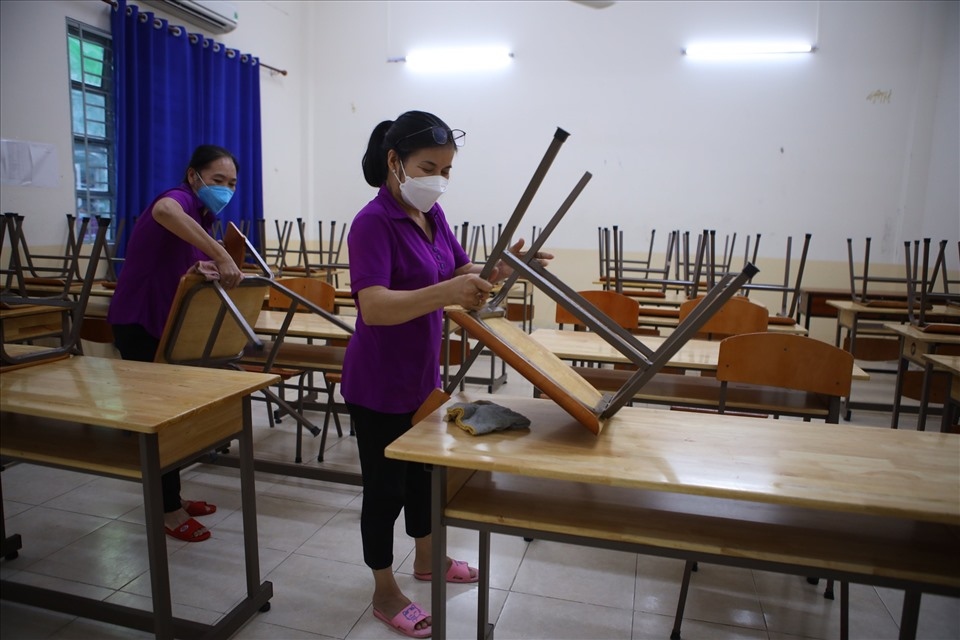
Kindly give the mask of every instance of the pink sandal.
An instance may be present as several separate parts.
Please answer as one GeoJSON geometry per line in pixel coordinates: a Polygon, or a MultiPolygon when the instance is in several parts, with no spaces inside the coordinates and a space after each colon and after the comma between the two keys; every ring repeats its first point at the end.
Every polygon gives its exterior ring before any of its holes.
{"type": "MultiPolygon", "coordinates": [[[[477,570],[470,567],[466,561],[461,561],[453,560],[445,576],[446,582],[451,583],[473,583],[477,582],[479,578],[479,574],[477,570]]],[[[432,580],[432,572],[414,572],[414,578],[420,581],[426,581],[428,582],[432,580]]]]}
{"type": "Polygon", "coordinates": [[[386,615],[374,608],[373,613],[375,617],[383,622],[392,629],[408,637],[415,638],[429,638],[432,634],[432,627],[428,626],[417,630],[416,625],[430,616],[417,603],[411,602],[407,607],[395,615],[392,619],[388,619],[386,615]]]}

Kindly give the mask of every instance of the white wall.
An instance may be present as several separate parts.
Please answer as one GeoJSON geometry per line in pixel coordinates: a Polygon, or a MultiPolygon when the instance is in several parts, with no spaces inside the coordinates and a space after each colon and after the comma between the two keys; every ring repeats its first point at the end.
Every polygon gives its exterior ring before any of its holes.
{"type": "MultiPolygon", "coordinates": [[[[594,252],[597,225],[620,224],[639,252],[651,230],[716,228],[720,234],[763,232],[762,255],[781,255],[785,236],[813,232],[812,259],[845,261],[845,237],[874,237],[874,260],[899,264],[903,238],[960,236],[958,2],[621,2],[601,11],[563,0],[527,2],[265,2],[239,1],[240,28],[217,39],[291,72],[285,78],[262,71],[265,217],[347,221],[374,193],[363,182],[359,164],[370,131],[377,122],[416,108],[432,111],[468,133],[444,205],[452,222],[504,222],[511,212],[558,125],[572,133],[547,178],[522,230],[545,222],[585,170],[595,176],[552,239],[554,247],[594,252]],[[415,46],[491,42],[507,43],[515,53],[514,65],[499,74],[432,77],[413,75],[404,65],[385,62],[415,46]],[[775,62],[698,64],[680,55],[680,48],[697,38],[806,37],[818,43],[816,54],[775,62]],[[875,91],[891,91],[890,103],[871,102],[866,97],[875,91]]],[[[108,6],[97,0],[33,2],[1,0],[0,9],[0,137],[56,144],[63,176],[59,188],[2,187],[0,208],[29,214],[27,232],[33,242],[61,243],[63,214],[74,208],[64,16],[108,29],[108,6]]]]}

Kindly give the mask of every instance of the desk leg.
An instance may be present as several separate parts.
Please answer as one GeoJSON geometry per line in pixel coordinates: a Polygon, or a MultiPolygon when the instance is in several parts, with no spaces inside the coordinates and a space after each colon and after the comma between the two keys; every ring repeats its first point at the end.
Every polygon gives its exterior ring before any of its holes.
{"type": "Polygon", "coordinates": [[[437,569],[445,566],[446,554],[446,531],[443,521],[443,514],[446,502],[447,468],[442,466],[433,466],[431,476],[432,491],[431,502],[431,525],[432,545],[431,562],[434,569],[432,573],[432,595],[431,599],[432,639],[437,640],[446,640],[446,587],[445,572],[437,569]]]}
{"type": "Polygon", "coordinates": [[[901,403],[901,396],[904,382],[904,378],[909,367],[909,361],[904,353],[905,345],[905,340],[901,335],[900,340],[900,354],[897,371],[892,409],[891,428],[896,429],[898,426],[901,403]]]}
{"type": "Polygon", "coordinates": [[[443,357],[442,386],[445,390],[449,380],[450,354],[450,340],[449,336],[450,324],[449,318],[445,312],[443,315],[443,335],[441,349],[441,353],[443,357]]]}
{"type": "MultiPolygon", "coordinates": [[[[917,431],[924,431],[928,409],[930,387],[930,383],[933,375],[931,363],[927,362],[925,365],[921,389],[920,407],[918,412],[917,431]]],[[[943,411],[948,414],[948,403],[944,403],[943,411]]]]}
{"type": "Polygon", "coordinates": [[[140,459],[143,476],[142,483],[145,511],[145,521],[150,572],[154,628],[156,639],[172,639],[174,635],[168,563],[164,528],[158,436],[154,434],[140,434],[140,459]]]}
{"type": "Polygon", "coordinates": [[[18,557],[18,553],[22,546],[22,542],[20,534],[14,534],[8,538],[6,533],[5,524],[5,516],[2,506],[2,483],[0,483],[0,545],[2,545],[2,549],[0,549],[0,555],[7,560],[12,560],[18,557]]]}
{"type": "MultiPolygon", "coordinates": [[[[242,520],[248,597],[252,598],[256,596],[260,588],[258,542],[256,512],[255,477],[253,457],[251,397],[248,395],[243,397],[243,427],[239,439],[240,476],[242,520]]],[[[263,611],[269,610],[270,603],[266,602],[262,607],[263,611]]]]}
{"type": "Polygon", "coordinates": [[[493,626],[489,624],[490,555],[490,549],[491,533],[482,529],[479,533],[479,568],[477,632],[477,640],[493,640],[493,626]]]}
{"type": "Polygon", "coordinates": [[[916,636],[921,596],[921,592],[917,590],[907,590],[904,594],[904,599],[900,627],[899,640],[914,640],[916,636]]]}

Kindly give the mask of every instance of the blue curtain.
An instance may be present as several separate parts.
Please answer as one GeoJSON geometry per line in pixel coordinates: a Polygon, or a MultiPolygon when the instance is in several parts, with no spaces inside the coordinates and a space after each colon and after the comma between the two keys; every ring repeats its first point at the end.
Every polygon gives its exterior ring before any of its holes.
{"type": "Polygon", "coordinates": [[[116,93],[117,183],[117,218],[126,220],[118,246],[118,256],[123,256],[135,218],[160,193],[182,182],[193,149],[200,144],[215,144],[230,150],[238,160],[240,168],[235,196],[221,214],[222,224],[232,221],[242,228],[249,226],[248,236],[257,247],[257,220],[263,218],[259,61],[256,57],[238,52],[200,34],[193,34],[121,0],[111,14],[114,55],[114,85],[116,93]]]}

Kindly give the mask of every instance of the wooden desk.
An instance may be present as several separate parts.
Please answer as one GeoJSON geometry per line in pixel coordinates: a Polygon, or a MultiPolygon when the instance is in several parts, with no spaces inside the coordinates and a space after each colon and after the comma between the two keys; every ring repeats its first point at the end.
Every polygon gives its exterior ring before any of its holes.
{"type": "MultiPolygon", "coordinates": [[[[943,370],[951,375],[951,380],[948,401],[944,403],[941,425],[941,432],[947,432],[951,430],[954,421],[953,416],[960,408],[960,356],[931,355],[926,353],[923,357],[925,361],[925,370],[923,391],[921,401],[921,416],[926,416],[925,407],[927,400],[928,382],[931,369],[943,370]]],[[[917,429],[922,430],[925,425],[920,422],[917,429]]]]}
{"type": "MultiPolygon", "coordinates": [[[[547,329],[537,329],[531,334],[532,338],[538,341],[561,359],[616,364],[630,363],[628,359],[596,334],[590,332],[547,329]]],[[[715,371],[718,364],[720,341],[692,339],[686,342],[669,362],[668,366],[672,367],[705,371],[715,371]]],[[[658,349],[666,338],[658,336],[641,336],[636,338],[652,350],[658,349]]],[[[853,380],[870,380],[869,374],[854,364],[853,380]]]]}
{"type": "MultiPolygon", "coordinates": [[[[675,329],[679,324],[679,318],[671,315],[644,315],[644,311],[641,306],[641,314],[638,319],[638,325],[642,327],[675,329]]],[[[772,322],[768,324],[768,330],[774,332],[780,332],[803,335],[807,335],[807,328],[795,323],[787,324],[778,324],[772,322]]]]}
{"type": "MultiPolygon", "coordinates": [[[[441,408],[388,446],[387,457],[432,465],[433,564],[440,567],[446,553],[446,525],[480,531],[480,565],[478,638],[487,637],[490,533],[495,532],[648,554],[906,589],[900,637],[914,638],[921,591],[960,597],[960,551],[955,542],[960,530],[960,438],[951,435],[811,423],[785,429],[786,422],[625,407],[608,421],[601,436],[593,436],[551,401],[497,396],[492,399],[531,418],[531,429],[475,437],[443,421],[441,408]]],[[[434,639],[445,638],[446,588],[442,572],[434,572],[432,608],[434,639]]],[[[451,401],[472,401],[490,397],[464,393],[451,401]]]]}
{"type": "MultiPolygon", "coordinates": [[[[891,308],[859,303],[848,300],[827,300],[827,305],[837,309],[837,325],[835,341],[835,346],[841,346],[841,336],[843,328],[847,330],[850,341],[849,350],[854,354],[855,342],[858,331],[867,328],[882,335],[894,335],[890,329],[882,324],[888,322],[907,322],[909,315],[908,308],[891,308]]],[[[926,314],[927,322],[960,322],[960,307],[940,305],[934,305],[926,314]]]]}
{"type": "MultiPolygon", "coordinates": [[[[849,339],[848,350],[857,357],[856,342],[858,335],[885,336],[891,341],[899,336],[886,323],[906,323],[909,315],[907,308],[889,308],[864,304],[847,300],[828,300],[827,304],[837,310],[837,327],[835,337],[835,346],[842,346],[841,336],[844,329],[849,339]]],[[[929,322],[960,322],[960,307],[950,307],[936,304],[926,315],[929,322]]],[[[891,403],[873,403],[857,402],[849,397],[845,403],[845,419],[849,420],[853,408],[873,410],[889,411],[893,408],[891,403]]],[[[873,372],[883,373],[889,371],[882,369],[872,369],[873,372]]]]}
{"type": "MultiPolygon", "coordinates": [[[[804,318],[804,327],[809,331],[810,319],[815,317],[822,318],[837,318],[837,309],[827,303],[832,300],[852,300],[850,288],[809,288],[805,287],[800,290],[797,309],[797,322],[804,318]]],[[[908,296],[905,291],[869,291],[871,299],[906,301],[908,296]]]]}
{"type": "MultiPolygon", "coordinates": [[[[640,288],[625,288],[620,293],[629,297],[636,298],[641,306],[653,306],[678,307],[689,298],[684,291],[672,289],[664,291],[659,287],[646,289],[640,288]]],[[[605,290],[616,291],[615,285],[606,288],[608,283],[604,280],[594,280],[591,284],[605,286],[605,290]]]]}
{"type": "MultiPolygon", "coordinates": [[[[312,313],[296,313],[293,318],[287,330],[286,336],[313,339],[327,339],[348,340],[352,334],[319,315],[312,313]]],[[[260,312],[254,329],[258,334],[273,335],[278,335],[281,329],[283,321],[287,315],[286,311],[265,311],[260,312]]],[[[339,316],[347,325],[353,326],[356,320],[354,316],[339,316]]]]}
{"type": "MultiPolygon", "coordinates": [[[[0,455],[24,461],[142,482],[153,608],[151,612],[3,580],[2,598],[153,632],[157,638],[192,637],[228,638],[259,610],[269,607],[273,584],[260,581],[249,394],[276,382],[278,376],[80,356],[5,372],[0,379],[0,455]],[[237,437],[240,442],[240,477],[245,554],[246,596],[214,626],[173,617],[165,540],[160,475],[195,459],[198,455],[226,444],[237,437]]],[[[15,557],[20,546],[20,535],[7,537],[5,527],[0,530],[5,558],[15,557]]]]}
{"type": "MultiPolygon", "coordinates": [[[[960,349],[960,334],[951,334],[919,331],[914,325],[905,324],[887,323],[883,326],[898,336],[900,341],[900,352],[892,411],[891,428],[897,428],[901,411],[901,399],[910,362],[924,369],[922,396],[929,398],[930,373],[925,356],[935,354],[945,347],[960,349]]],[[[924,430],[925,426],[928,402],[921,401],[918,417],[918,430],[924,430]]]]}
{"type": "Polygon", "coordinates": [[[0,310],[0,343],[4,344],[31,340],[45,337],[62,336],[64,310],[46,305],[19,305],[14,307],[0,310]]]}

